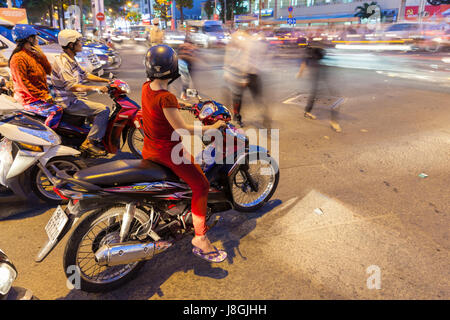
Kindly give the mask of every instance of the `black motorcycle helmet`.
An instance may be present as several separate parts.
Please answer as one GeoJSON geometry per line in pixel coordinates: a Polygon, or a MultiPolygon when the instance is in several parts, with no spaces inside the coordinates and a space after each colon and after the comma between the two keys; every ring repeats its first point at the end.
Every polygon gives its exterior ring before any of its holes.
{"type": "Polygon", "coordinates": [[[157,45],[150,48],[147,52],[145,59],[145,64],[147,76],[150,80],[159,79],[171,79],[170,84],[180,76],[178,68],[178,58],[176,52],[170,47],[166,45],[157,45]]]}

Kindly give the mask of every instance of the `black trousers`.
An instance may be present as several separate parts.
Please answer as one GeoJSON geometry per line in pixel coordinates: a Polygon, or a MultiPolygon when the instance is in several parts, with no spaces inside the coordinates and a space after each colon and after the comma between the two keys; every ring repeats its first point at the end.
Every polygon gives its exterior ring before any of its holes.
{"type": "Polygon", "coordinates": [[[256,74],[247,74],[248,82],[247,86],[239,88],[232,93],[232,98],[233,108],[234,114],[240,114],[242,103],[243,94],[245,89],[247,88],[250,90],[252,97],[257,103],[262,104],[262,100],[261,96],[262,92],[262,82],[260,76],[256,74]]]}
{"type": "MultiPolygon", "coordinates": [[[[311,89],[310,94],[308,98],[307,104],[305,108],[305,112],[311,112],[317,99],[318,94],[320,90],[320,83],[324,84],[327,88],[329,94],[336,96],[338,95],[336,91],[332,85],[331,87],[328,77],[329,70],[327,66],[321,65],[317,65],[309,68],[311,81],[311,89]]],[[[337,120],[338,116],[338,112],[335,107],[331,107],[331,120],[337,120]]]]}

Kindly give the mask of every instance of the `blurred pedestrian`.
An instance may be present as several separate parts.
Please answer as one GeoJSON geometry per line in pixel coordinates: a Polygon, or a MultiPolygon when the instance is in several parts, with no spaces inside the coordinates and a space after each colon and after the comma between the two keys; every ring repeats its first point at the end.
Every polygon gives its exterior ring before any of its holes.
{"type": "Polygon", "coordinates": [[[159,22],[160,22],[159,18],[155,18],[152,20],[152,24],[153,24],[150,29],[149,35],[150,39],[149,38],[150,43],[150,47],[152,47],[156,45],[163,44],[164,34],[164,32],[161,28],[160,30],[159,22]]]}
{"type": "Polygon", "coordinates": [[[192,42],[190,37],[187,35],[185,39],[185,42],[178,47],[178,51],[179,71],[181,76],[182,86],[182,90],[180,98],[185,99],[187,98],[186,94],[186,90],[190,88],[194,88],[192,77],[196,66],[200,61],[198,58],[198,47],[192,42]]]}
{"type": "Polygon", "coordinates": [[[264,36],[258,33],[252,36],[245,31],[240,30],[233,33],[232,38],[226,49],[224,63],[224,77],[227,83],[232,96],[233,114],[233,119],[241,126],[243,126],[241,111],[242,105],[242,100],[245,89],[249,89],[253,99],[260,106],[264,108],[263,117],[264,115],[264,125],[270,126],[270,118],[267,114],[268,111],[262,98],[262,90],[261,67],[263,63],[267,49],[264,39],[264,36]]]}
{"type": "MultiPolygon", "coordinates": [[[[306,68],[308,69],[309,73],[311,87],[310,88],[310,94],[304,111],[304,117],[313,120],[317,119],[311,112],[317,99],[318,94],[320,87],[320,82],[325,83],[330,94],[337,96],[336,92],[330,85],[328,81],[328,67],[322,64],[321,61],[325,56],[325,50],[320,46],[308,46],[305,50],[305,54],[298,73],[296,77],[298,78],[302,76],[306,68]]],[[[337,109],[345,100],[345,98],[340,98],[330,106],[331,112],[330,126],[337,132],[341,132],[342,130],[338,122],[338,113],[337,109]]]]}

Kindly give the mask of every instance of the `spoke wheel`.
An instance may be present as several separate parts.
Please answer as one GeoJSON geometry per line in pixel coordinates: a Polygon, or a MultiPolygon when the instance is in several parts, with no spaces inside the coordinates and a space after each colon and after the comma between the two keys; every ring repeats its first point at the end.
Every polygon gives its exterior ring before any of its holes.
{"type": "Polygon", "coordinates": [[[256,186],[256,190],[253,189],[249,180],[242,166],[230,178],[230,188],[235,208],[239,211],[250,212],[257,210],[261,207],[271,198],[277,187],[279,179],[279,173],[278,168],[273,159],[270,161],[258,159],[249,163],[248,173],[252,178],[256,186]]]}
{"type": "MultiPolygon", "coordinates": [[[[145,261],[115,266],[102,266],[98,264],[95,258],[96,251],[104,245],[120,243],[120,231],[125,210],[125,205],[109,208],[102,213],[93,214],[82,221],[76,229],[68,242],[64,256],[64,263],[65,269],[72,265],[76,265],[79,269],[81,281],[81,290],[91,292],[102,292],[111,290],[130,280],[135,276],[137,272],[143,265],[145,261]]],[[[136,207],[135,217],[130,226],[129,234],[133,234],[148,221],[149,218],[145,212],[136,207]]],[[[125,240],[125,242],[132,240],[128,236],[125,240]]]]}

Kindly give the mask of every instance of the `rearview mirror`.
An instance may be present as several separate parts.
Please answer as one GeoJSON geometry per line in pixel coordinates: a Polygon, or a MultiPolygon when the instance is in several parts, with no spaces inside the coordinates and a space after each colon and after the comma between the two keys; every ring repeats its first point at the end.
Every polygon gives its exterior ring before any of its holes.
{"type": "Polygon", "coordinates": [[[186,91],[186,95],[189,97],[197,97],[198,95],[198,93],[196,89],[187,89],[186,91]]]}

